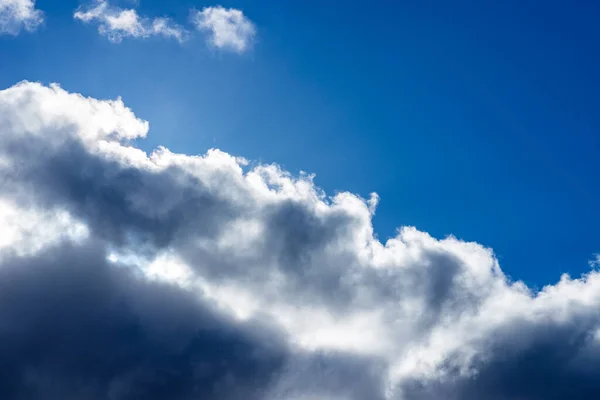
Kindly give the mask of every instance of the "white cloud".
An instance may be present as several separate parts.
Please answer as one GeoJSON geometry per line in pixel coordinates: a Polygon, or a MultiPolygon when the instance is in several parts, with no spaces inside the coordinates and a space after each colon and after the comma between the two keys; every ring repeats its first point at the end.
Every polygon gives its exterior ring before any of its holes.
{"type": "Polygon", "coordinates": [[[45,136],[44,127],[51,126],[61,126],[68,124],[73,128],[51,138],[61,143],[59,139],[75,131],[78,139],[93,143],[103,143],[111,139],[129,140],[145,136],[149,128],[148,122],[138,119],[123,103],[121,99],[104,101],[91,98],[85,98],[78,94],[68,93],[55,84],[46,87],[36,83],[22,82],[3,92],[4,96],[0,100],[0,111],[4,122],[10,124],[12,130],[4,132],[4,137],[15,136],[25,136],[37,141],[50,139],[45,136]],[[69,108],[69,112],[65,112],[65,108],[69,108]]]}
{"type": "MultiPolygon", "coordinates": [[[[199,157],[173,153],[162,147],[148,154],[130,144],[130,139],[145,137],[149,127],[119,101],[98,100],[67,92],[59,87],[24,82],[0,92],[0,124],[4,132],[0,147],[0,179],[6,187],[0,194],[1,204],[24,204],[35,213],[0,212],[1,256],[8,246],[29,246],[30,251],[20,257],[27,260],[35,253],[35,263],[63,258],[62,242],[69,242],[79,250],[82,241],[112,249],[104,255],[112,264],[130,266],[153,282],[159,279],[201,299],[226,322],[270,327],[268,339],[257,335],[262,355],[270,345],[285,353],[284,362],[258,361],[274,378],[254,392],[237,381],[225,386],[242,390],[250,397],[230,395],[215,398],[290,399],[492,399],[496,400],[577,398],[584,400],[598,399],[600,362],[600,273],[593,271],[578,280],[566,277],[534,294],[524,283],[507,280],[490,248],[449,237],[440,240],[411,227],[401,228],[396,236],[382,244],[373,233],[372,219],[378,199],[374,194],[369,201],[347,192],[328,197],[307,175],[293,176],[276,165],[258,165],[250,168],[245,160],[214,149],[199,157]],[[57,229],[45,229],[39,237],[28,234],[37,221],[53,221],[57,229]]],[[[143,292],[141,302],[150,302],[154,308],[132,308],[146,318],[176,331],[180,325],[164,325],[161,303],[171,297],[143,292]]],[[[130,378],[132,371],[119,372],[111,388],[130,378]]],[[[191,388],[209,384],[199,376],[191,388]]],[[[18,348],[26,349],[38,343],[31,339],[18,348]]],[[[102,385],[94,374],[81,378],[102,385]]],[[[62,377],[61,389],[75,383],[62,377]]],[[[188,392],[174,399],[193,398],[188,392]]],[[[0,294],[0,323],[3,308],[0,294]]]]}
{"type": "Polygon", "coordinates": [[[85,23],[97,23],[100,34],[107,36],[112,41],[117,43],[122,41],[124,37],[145,38],[152,36],[161,36],[169,38],[173,38],[181,42],[186,38],[186,31],[181,27],[173,23],[168,18],[155,18],[153,19],[139,16],[135,9],[122,9],[109,5],[108,1],[104,0],[98,0],[94,6],[84,9],[80,9],[74,13],[74,18],[82,21],[85,23]]]}
{"type": "Polygon", "coordinates": [[[78,241],[86,238],[88,234],[87,229],[83,224],[75,220],[67,211],[58,209],[44,210],[30,209],[22,204],[18,204],[0,199],[0,226],[4,227],[0,231],[0,254],[7,252],[23,255],[35,253],[62,240],[78,241]]]}
{"type": "Polygon", "coordinates": [[[29,31],[35,30],[43,21],[43,13],[35,8],[35,0],[0,0],[0,34],[4,34],[17,35],[21,30],[23,28],[29,31]]]}
{"type": "Polygon", "coordinates": [[[206,7],[200,11],[196,10],[192,12],[192,19],[198,30],[208,32],[209,36],[208,40],[210,44],[219,49],[231,50],[240,53],[242,53],[249,49],[256,34],[256,26],[239,10],[231,8],[227,9],[220,6],[215,7],[206,7]]]}

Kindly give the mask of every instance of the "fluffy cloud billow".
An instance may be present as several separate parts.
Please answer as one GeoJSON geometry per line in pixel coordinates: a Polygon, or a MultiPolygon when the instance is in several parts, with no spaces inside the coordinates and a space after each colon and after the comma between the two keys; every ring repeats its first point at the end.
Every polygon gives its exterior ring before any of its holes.
{"type": "Polygon", "coordinates": [[[249,165],[245,160],[214,149],[203,155],[176,154],[163,147],[148,154],[130,144],[146,136],[150,128],[119,100],[98,100],[37,83],[23,82],[0,92],[0,383],[0,399],[253,399],[262,400],[349,399],[422,399],[511,400],[596,399],[600,394],[600,275],[595,270],[578,280],[563,276],[558,283],[534,293],[522,283],[508,280],[490,249],[450,237],[440,240],[409,226],[399,229],[397,235],[382,244],[374,234],[372,220],[379,197],[364,198],[345,192],[329,196],[317,187],[310,175],[293,176],[276,165],[249,165]]]}
{"type": "Polygon", "coordinates": [[[35,8],[35,0],[0,0],[0,35],[2,34],[17,35],[23,29],[30,31],[35,30],[43,21],[43,12],[35,8]]]}
{"type": "Polygon", "coordinates": [[[253,22],[248,19],[241,10],[231,8],[227,9],[221,6],[207,7],[199,11],[194,9],[192,12],[192,21],[198,30],[202,32],[208,33],[207,42],[212,46],[219,49],[230,50],[238,53],[242,53],[249,49],[256,35],[256,28],[253,22]]]}

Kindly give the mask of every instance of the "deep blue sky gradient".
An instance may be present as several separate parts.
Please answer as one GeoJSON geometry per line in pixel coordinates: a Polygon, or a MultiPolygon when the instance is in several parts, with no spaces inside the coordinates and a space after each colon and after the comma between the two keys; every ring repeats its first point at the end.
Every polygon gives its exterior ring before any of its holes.
{"type": "MultiPolygon", "coordinates": [[[[382,198],[374,223],[381,239],[389,238],[400,225],[413,225],[439,238],[448,234],[493,247],[508,275],[538,287],[558,280],[563,271],[576,276],[589,269],[587,262],[600,248],[600,189],[598,182],[600,139],[600,3],[591,1],[372,1],[368,2],[251,0],[222,1],[222,6],[239,8],[258,25],[258,39],[252,51],[241,56],[209,50],[198,35],[182,45],[159,37],[145,40],[127,39],[117,46],[99,35],[95,28],[73,20],[72,15],[79,1],[38,0],[36,5],[46,13],[46,24],[38,31],[0,39],[0,86],[5,88],[23,79],[59,83],[67,90],[102,98],[121,96],[137,115],[151,122],[150,137],[140,144],[146,151],[162,144],[177,152],[202,153],[212,146],[254,160],[279,163],[292,172],[303,170],[317,175],[315,182],[329,192],[348,190],[366,196],[375,190],[382,198]]],[[[139,0],[138,12],[150,16],[169,16],[185,24],[191,7],[202,8],[215,2],[139,0]]]]}

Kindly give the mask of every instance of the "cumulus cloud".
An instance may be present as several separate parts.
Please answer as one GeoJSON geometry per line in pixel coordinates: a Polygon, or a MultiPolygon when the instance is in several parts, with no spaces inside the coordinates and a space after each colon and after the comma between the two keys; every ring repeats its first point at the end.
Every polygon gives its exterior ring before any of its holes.
{"type": "Polygon", "coordinates": [[[107,36],[110,41],[118,43],[127,37],[138,38],[146,38],[152,36],[159,36],[175,39],[180,42],[184,40],[186,36],[186,32],[183,28],[166,18],[153,18],[142,17],[133,9],[122,9],[111,5],[105,0],[97,0],[95,4],[86,8],[81,8],[74,13],[74,18],[85,23],[94,23],[98,24],[98,30],[101,35],[107,36]]]}
{"type": "Polygon", "coordinates": [[[199,11],[195,9],[192,13],[192,20],[198,30],[209,33],[208,41],[211,45],[217,48],[242,53],[249,49],[256,34],[256,29],[254,24],[245,16],[241,10],[231,8],[227,9],[221,6],[207,7],[199,11]]]}
{"type": "Polygon", "coordinates": [[[35,0],[0,0],[0,34],[4,34],[17,35],[23,28],[29,31],[35,30],[43,21],[43,13],[39,10],[35,8],[35,0]]]}
{"type": "Polygon", "coordinates": [[[64,399],[280,399],[509,400],[597,399],[600,391],[600,274],[594,271],[576,280],[564,275],[559,282],[535,293],[523,284],[505,278],[491,249],[451,237],[439,239],[407,226],[383,244],[375,236],[371,222],[379,198],[364,199],[346,191],[330,197],[316,186],[311,175],[293,176],[276,165],[249,165],[245,160],[214,149],[197,156],[174,153],[162,147],[148,154],[130,144],[148,133],[148,123],[137,118],[120,100],[98,100],[66,92],[58,86],[23,82],[0,92],[0,200],[7,210],[0,212],[0,399],[64,399]]]}

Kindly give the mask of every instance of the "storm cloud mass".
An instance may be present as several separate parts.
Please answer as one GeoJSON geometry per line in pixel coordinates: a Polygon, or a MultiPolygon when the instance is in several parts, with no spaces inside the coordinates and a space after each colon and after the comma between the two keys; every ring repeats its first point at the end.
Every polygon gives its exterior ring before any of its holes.
{"type": "Polygon", "coordinates": [[[150,128],[119,100],[98,100],[66,92],[57,85],[22,82],[0,93],[0,398],[21,400],[214,399],[298,400],[319,399],[515,400],[596,399],[600,397],[600,275],[593,270],[579,280],[564,276],[558,283],[536,292],[504,276],[491,249],[451,237],[439,240],[408,226],[400,229],[397,236],[382,244],[375,235],[371,223],[379,197],[363,199],[349,192],[328,196],[314,184],[310,175],[293,176],[275,165],[255,165],[215,149],[198,156],[173,153],[162,147],[147,155],[131,143],[144,138],[150,128]]]}

